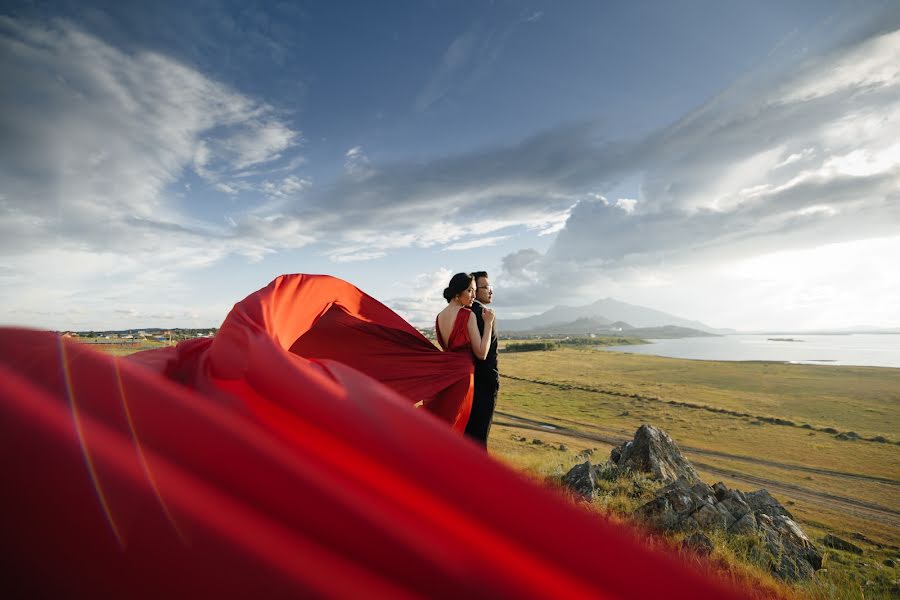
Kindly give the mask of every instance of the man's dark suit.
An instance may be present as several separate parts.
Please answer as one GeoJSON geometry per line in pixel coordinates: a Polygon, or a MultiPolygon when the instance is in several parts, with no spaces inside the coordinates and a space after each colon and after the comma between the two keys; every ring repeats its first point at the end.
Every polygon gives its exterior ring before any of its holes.
{"type": "MultiPolygon", "coordinates": [[[[497,363],[497,352],[498,342],[495,319],[492,331],[490,347],[487,356],[484,360],[475,359],[474,392],[472,411],[465,432],[469,436],[486,447],[499,387],[499,375],[497,363]]],[[[472,310],[476,317],[479,331],[483,336],[484,328],[483,312],[484,306],[475,300],[472,305],[472,310]]]]}

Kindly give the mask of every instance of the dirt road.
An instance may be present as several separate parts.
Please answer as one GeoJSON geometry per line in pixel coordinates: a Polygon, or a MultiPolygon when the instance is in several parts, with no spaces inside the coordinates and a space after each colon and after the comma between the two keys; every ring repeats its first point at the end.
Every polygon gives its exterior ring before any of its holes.
{"type": "MultiPolygon", "coordinates": [[[[900,511],[874,503],[810,489],[796,484],[774,480],[698,462],[692,458],[691,462],[695,467],[710,473],[748,483],[753,486],[763,486],[771,492],[779,492],[793,499],[801,499],[811,504],[840,510],[867,519],[876,520],[895,528],[900,528],[900,511]]],[[[622,437],[584,430],[594,425],[565,419],[558,420],[576,425],[580,428],[574,428],[504,412],[496,411],[495,425],[535,431],[541,431],[572,438],[595,441],[611,445],[618,445],[628,440],[622,437]]],[[[709,456],[796,471],[814,473],[853,480],[864,480],[893,487],[900,486],[900,482],[890,479],[818,468],[808,467],[696,448],[679,446],[688,457],[709,456]]]]}

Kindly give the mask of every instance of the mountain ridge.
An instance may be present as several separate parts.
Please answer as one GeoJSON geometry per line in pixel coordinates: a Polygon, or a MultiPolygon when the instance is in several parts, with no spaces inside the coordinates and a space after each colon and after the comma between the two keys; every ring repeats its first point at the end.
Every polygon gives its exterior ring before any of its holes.
{"type": "Polygon", "coordinates": [[[601,325],[611,325],[621,322],[635,328],[643,328],[669,326],[677,326],[715,334],[720,334],[732,331],[714,328],[699,321],[687,319],[651,308],[631,304],[608,297],[583,306],[572,306],[560,305],[533,316],[516,319],[498,319],[498,330],[506,332],[524,332],[529,330],[544,329],[550,326],[567,326],[580,319],[590,319],[601,325]]]}

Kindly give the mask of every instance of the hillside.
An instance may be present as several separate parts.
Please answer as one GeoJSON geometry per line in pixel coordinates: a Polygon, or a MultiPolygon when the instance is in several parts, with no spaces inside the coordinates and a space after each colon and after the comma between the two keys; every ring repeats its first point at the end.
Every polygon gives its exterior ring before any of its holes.
{"type": "MultiPolygon", "coordinates": [[[[640,424],[651,423],[666,428],[704,480],[743,490],[766,489],[788,509],[825,555],[825,569],[810,583],[795,588],[798,598],[835,599],[896,597],[900,575],[900,504],[897,490],[900,485],[900,422],[896,408],[900,386],[900,369],[678,360],[651,356],[563,348],[556,351],[504,355],[501,365],[502,383],[490,445],[492,455],[541,478],[557,479],[584,459],[583,450],[592,449],[601,463],[614,447],[631,438],[640,424]],[[825,548],[822,541],[829,533],[853,542],[863,551],[862,555],[825,548]]],[[[635,495],[626,480],[619,495],[614,488],[593,503],[600,512],[618,518],[635,508],[635,495]]],[[[730,549],[717,542],[714,560],[724,560],[730,549]]]]}

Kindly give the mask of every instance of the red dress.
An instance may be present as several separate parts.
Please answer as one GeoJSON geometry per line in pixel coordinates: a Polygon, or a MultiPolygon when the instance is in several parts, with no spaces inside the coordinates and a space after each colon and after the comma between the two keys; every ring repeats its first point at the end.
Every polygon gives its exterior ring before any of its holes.
{"type": "Polygon", "coordinates": [[[0,327],[0,553],[3,559],[0,597],[258,598],[522,598],[691,599],[735,598],[734,593],[673,557],[643,547],[633,533],[568,504],[557,495],[502,465],[442,422],[412,407],[412,397],[429,398],[471,376],[472,358],[464,352],[440,352],[400,317],[347,283],[327,276],[284,276],[236,305],[214,339],[191,340],[171,349],[141,353],[130,359],[115,358],[55,333],[0,327]]]}
{"type": "Polygon", "coordinates": [[[464,432],[471,410],[474,393],[474,358],[471,348],[471,343],[468,331],[468,318],[473,313],[470,309],[463,307],[458,311],[449,337],[449,341],[445,343],[437,320],[435,326],[436,337],[449,360],[462,363],[457,357],[464,356],[469,369],[469,377],[467,381],[462,380],[456,384],[456,388],[425,403],[427,409],[441,418],[448,421],[452,418],[453,428],[458,431],[464,432]],[[468,386],[462,399],[458,401],[464,385],[468,386]]]}

